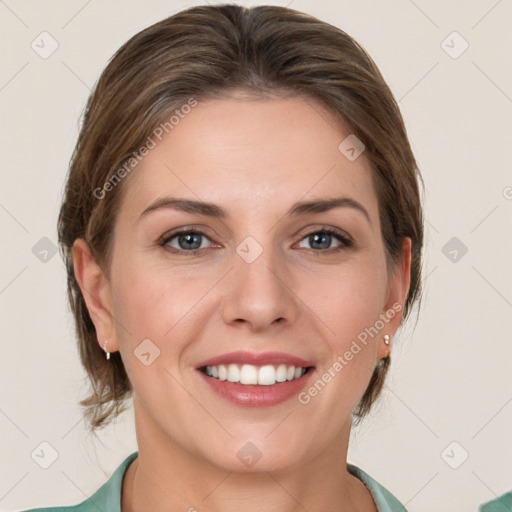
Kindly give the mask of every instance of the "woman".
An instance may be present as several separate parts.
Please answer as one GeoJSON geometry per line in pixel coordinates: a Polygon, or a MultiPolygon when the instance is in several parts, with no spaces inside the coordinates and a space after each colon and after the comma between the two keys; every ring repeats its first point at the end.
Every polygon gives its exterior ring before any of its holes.
{"type": "Polygon", "coordinates": [[[72,160],[59,219],[59,240],[68,271],[68,293],[75,318],[82,362],[92,382],[92,394],[82,402],[93,430],[104,426],[125,408],[125,400],[133,395],[138,451],[130,455],[98,492],[81,504],[54,510],[165,511],[298,510],[389,511],[406,510],[398,499],[359,468],[346,463],[351,424],[369,412],[381,390],[389,367],[393,338],[419,296],[423,233],[418,171],[397,104],[373,61],[348,34],[312,17],[284,7],[219,5],[190,8],[141,31],[120,49],[104,71],[90,99],[72,160]]]}

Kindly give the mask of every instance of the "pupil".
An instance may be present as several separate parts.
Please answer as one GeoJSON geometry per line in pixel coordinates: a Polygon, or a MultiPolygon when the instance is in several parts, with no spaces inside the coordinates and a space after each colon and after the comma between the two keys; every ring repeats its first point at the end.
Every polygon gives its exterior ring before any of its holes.
{"type": "Polygon", "coordinates": [[[320,233],[322,234],[317,234],[311,235],[310,239],[310,243],[313,248],[329,248],[330,245],[331,235],[327,233],[320,233]],[[315,242],[316,243],[320,243],[320,247],[314,247],[315,242]],[[323,237],[323,243],[321,240],[323,237]]]}
{"type": "Polygon", "coordinates": [[[190,234],[181,235],[179,238],[179,243],[182,248],[191,249],[195,249],[200,247],[201,243],[200,239],[200,235],[196,234],[188,233],[190,234]],[[181,243],[184,242],[183,244],[181,243]]]}

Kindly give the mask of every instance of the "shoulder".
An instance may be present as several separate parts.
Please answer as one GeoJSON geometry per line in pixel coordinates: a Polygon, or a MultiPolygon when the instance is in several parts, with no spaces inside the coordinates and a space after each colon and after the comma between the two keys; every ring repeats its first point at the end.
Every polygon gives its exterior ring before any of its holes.
{"type": "Polygon", "coordinates": [[[479,512],[504,512],[512,510],[512,491],[510,491],[495,499],[484,504],[480,506],[479,512]]]}
{"type": "Polygon", "coordinates": [[[96,492],[84,501],[75,505],[65,506],[55,506],[29,509],[21,512],[97,512],[99,511],[120,512],[122,481],[127,468],[132,461],[138,456],[138,452],[134,452],[125,459],[115,470],[107,482],[100,487],[96,492]]]}
{"type": "Polygon", "coordinates": [[[407,510],[403,504],[385,488],[361,469],[351,464],[347,464],[347,468],[349,472],[361,480],[369,490],[377,506],[378,512],[407,512],[407,510]]]}

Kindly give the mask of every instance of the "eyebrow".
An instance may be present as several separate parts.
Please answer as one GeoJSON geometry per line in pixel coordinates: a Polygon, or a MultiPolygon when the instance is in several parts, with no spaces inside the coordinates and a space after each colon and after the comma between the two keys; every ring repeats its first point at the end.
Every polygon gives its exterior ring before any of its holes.
{"type": "MultiPolygon", "coordinates": [[[[167,196],[158,199],[149,205],[139,216],[139,220],[154,211],[165,209],[169,209],[207,216],[214,218],[224,219],[228,217],[228,213],[220,206],[212,203],[176,197],[167,196]]],[[[371,219],[367,211],[361,203],[349,197],[341,197],[330,198],[294,203],[284,216],[293,217],[309,213],[322,213],[335,208],[344,207],[355,209],[363,214],[371,226],[372,224],[371,219]]]]}

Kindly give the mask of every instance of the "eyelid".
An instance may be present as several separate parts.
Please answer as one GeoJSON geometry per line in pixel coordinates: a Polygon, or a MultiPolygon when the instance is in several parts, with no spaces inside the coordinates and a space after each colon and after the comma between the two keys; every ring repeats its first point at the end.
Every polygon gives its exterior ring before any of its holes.
{"type": "Polygon", "coordinates": [[[305,237],[312,234],[319,232],[327,232],[335,234],[341,238],[352,244],[354,241],[352,237],[345,231],[339,228],[333,226],[321,225],[311,225],[301,229],[296,235],[301,237],[301,241],[305,237]]]}
{"type": "Polygon", "coordinates": [[[192,232],[195,233],[200,234],[206,237],[211,240],[210,236],[205,232],[209,230],[206,226],[196,225],[187,225],[176,228],[167,231],[158,239],[158,243],[162,242],[169,239],[179,235],[192,232]]]}

